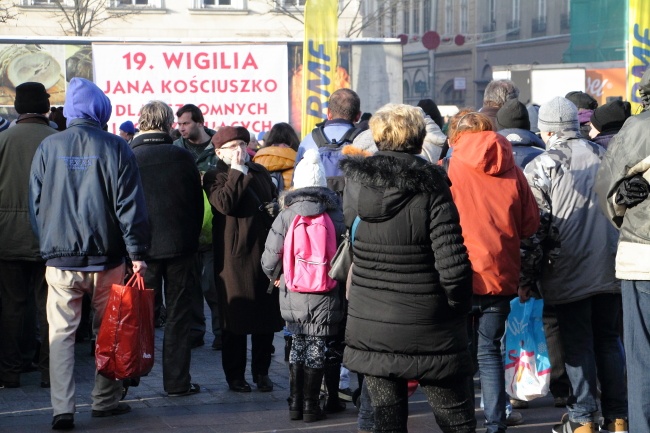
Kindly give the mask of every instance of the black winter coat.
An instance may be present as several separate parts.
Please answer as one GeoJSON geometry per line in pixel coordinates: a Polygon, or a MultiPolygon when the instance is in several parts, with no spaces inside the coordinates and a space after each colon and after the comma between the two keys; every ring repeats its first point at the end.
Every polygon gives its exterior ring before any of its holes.
{"type": "Polygon", "coordinates": [[[173,141],[169,135],[163,132],[147,132],[135,136],[130,145],[135,155],[143,187],[152,236],[151,246],[147,253],[147,259],[163,259],[192,254],[198,250],[198,241],[203,219],[203,194],[200,176],[193,158],[189,151],[172,145],[173,141]]]}
{"type": "Polygon", "coordinates": [[[467,337],[467,318],[472,294],[471,267],[461,233],[458,215],[443,170],[412,155],[398,152],[380,152],[365,159],[348,158],[340,163],[347,179],[344,194],[344,212],[346,224],[349,228],[358,214],[361,219],[354,241],[354,263],[349,300],[344,363],[351,370],[374,376],[426,380],[441,380],[469,375],[473,372],[467,337]]]}

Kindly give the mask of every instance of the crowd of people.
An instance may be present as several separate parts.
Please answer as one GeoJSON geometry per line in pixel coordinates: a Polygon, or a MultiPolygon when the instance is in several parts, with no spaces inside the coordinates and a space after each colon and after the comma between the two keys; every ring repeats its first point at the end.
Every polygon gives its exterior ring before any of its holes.
{"type": "MultiPolygon", "coordinates": [[[[443,432],[476,431],[474,376],[478,373],[485,430],[494,433],[524,422],[520,411],[529,403],[507,396],[504,375],[503,342],[511,300],[544,299],[544,326],[551,363],[551,391],[556,406],[568,410],[553,433],[650,432],[650,412],[642,397],[650,384],[644,373],[649,365],[650,263],[649,183],[650,141],[646,132],[650,102],[650,70],[645,73],[639,86],[644,112],[632,117],[629,103],[616,99],[601,106],[585,92],[571,92],[540,105],[520,103],[518,89],[510,79],[489,82],[481,109],[464,108],[445,122],[433,100],[422,100],[418,105],[388,104],[362,118],[361,101],[352,89],[339,89],[330,96],[326,119],[301,141],[291,125],[280,122],[259,137],[242,127],[206,128],[200,108],[189,103],[175,112],[163,101],[150,101],[140,109],[138,122],[124,121],[117,136],[104,130],[113,110],[109,99],[93,82],[80,78],[71,79],[63,109],[51,107],[43,84],[31,82],[16,87],[15,108],[19,116],[14,125],[0,125],[0,387],[19,388],[21,372],[39,369],[42,387],[50,389],[53,411],[52,429],[73,429],[75,409],[74,346],[85,323],[96,336],[112,285],[124,283],[126,275],[137,272],[156,293],[154,321],[164,332],[162,354],[163,388],[169,397],[188,396],[202,392],[190,375],[191,349],[203,345],[206,333],[205,302],[211,311],[212,349],[220,350],[223,372],[231,392],[253,392],[246,375],[248,335],[251,342],[250,379],[260,393],[275,389],[269,375],[275,332],[284,331],[290,382],[289,418],[310,423],[346,409],[339,397],[348,370],[359,375],[358,432],[407,432],[409,386],[417,380],[443,432]],[[346,241],[352,247],[353,261],[345,279],[327,275],[334,250],[346,241]],[[321,388],[328,389],[325,405],[321,405],[321,388]]],[[[122,399],[138,378],[116,382],[96,373],[91,415],[96,418],[120,415],[132,410],[122,399]]]]}

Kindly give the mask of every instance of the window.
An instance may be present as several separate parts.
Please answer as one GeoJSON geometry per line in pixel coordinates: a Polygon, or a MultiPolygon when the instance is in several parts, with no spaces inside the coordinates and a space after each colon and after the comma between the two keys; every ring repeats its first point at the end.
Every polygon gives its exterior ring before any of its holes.
{"type": "Polygon", "coordinates": [[[420,16],[421,0],[413,0],[412,2],[413,18],[413,31],[416,35],[420,33],[420,16]]]}
{"type": "Polygon", "coordinates": [[[507,36],[515,36],[519,34],[520,30],[520,0],[512,0],[511,10],[512,14],[511,15],[511,20],[507,24],[507,36]]]}
{"type": "Polygon", "coordinates": [[[445,5],[445,14],[444,33],[447,34],[452,34],[453,32],[453,0],[446,0],[445,5]]]}
{"type": "Polygon", "coordinates": [[[115,7],[128,6],[147,6],[149,2],[147,1],[149,0],[113,0],[111,4],[115,7]]]}
{"type": "Polygon", "coordinates": [[[460,20],[459,33],[464,34],[468,33],[468,4],[467,0],[461,0],[460,16],[460,20]]]}
{"type": "Polygon", "coordinates": [[[115,8],[143,7],[144,8],[158,8],[158,9],[162,8],[162,0],[110,0],[110,7],[115,8]]]}
{"type": "MultiPolygon", "coordinates": [[[[305,5],[307,0],[276,0],[276,8],[303,8],[305,5]]],[[[221,1],[219,0],[214,0],[217,1],[221,1]]]]}
{"type": "Polygon", "coordinates": [[[546,22],[547,12],[547,1],[545,0],[538,0],[538,11],[537,15],[540,21],[546,22]]]}
{"type": "Polygon", "coordinates": [[[440,91],[444,105],[450,105],[465,106],[465,90],[454,90],[454,81],[453,79],[446,82],[442,87],[440,91]]]}
{"type": "Polygon", "coordinates": [[[516,27],[519,27],[520,13],[520,0],[512,0],[512,12],[511,21],[512,23],[516,23],[516,27]]]}
{"type": "Polygon", "coordinates": [[[398,33],[398,16],[397,7],[398,6],[395,5],[391,6],[391,17],[390,15],[391,23],[391,37],[395,37],[398,33]]]}
{"type": "MultiPolygon", "coordinates": [[[[57,2],[54,0],[21,0],[19,4],[22,6],[32,6],[57,7],[57,2]]],[[[73,6],[73,4],[67,0],[61,0],[61,3],[65,6],[73,6]]]]}
{"type": "Polygon", "coordinates": [[[563,10],[561,16],[561,30],[569,30],[570,26],[570,2],[564,2],[563,5],[563,10]]]}
{"type": "Polygon", "coordinates": [[[409,2],[408,0],[403,3],[403,33],[408,35],[410,32],[410,7],[409,2]]]}
{"type": "Polygon", "coordinates": [[[496,15],[495,0],[487,0],[486,23],[483,28],[484,33],[490,32],[494,32],[496,29],[496,15]]]}
{"type": "Polygon", "coordinates": [[[537,0],[537,18],[534,18],[532,24],[532,29],[533,33],[546,33],[546,28],[547,10],[546,8],[547,4],[546,0],[537,0]]]}
{"type": "Polygon", "coordinates": [[[423,0],[423,31],[425,32],[433,30],[432,21],[432,0],[423,0]]]}
{"type": "Polygon", "coordinates": [[[213,10],[213,11],[224,10],[246,10],[246,0],[192,0],[194,9],[213,10]]]}

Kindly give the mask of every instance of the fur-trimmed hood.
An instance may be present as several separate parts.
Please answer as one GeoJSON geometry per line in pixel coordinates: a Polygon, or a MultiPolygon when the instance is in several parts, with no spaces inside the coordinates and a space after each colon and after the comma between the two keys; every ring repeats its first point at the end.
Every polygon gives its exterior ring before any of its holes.
{"type": "Polygon", "coordinates": [[[443,169],[426,161],[419,157],[401,152],[381,151],[371,157],[365,158],[345,158],[339,163],[346,177],[346,187],[353,191],[353,199],[358,202],[355,207],[364,221],[383,221],[389,219],[405,206],[414,195],[421,194],[436,194],[447,189],[448,180],[443,169]]]}
{"type": "Polygon", "coordinates": [[[294,190],[290,190],[282,194],[279,199],[281,210],[290,207],[298,214],[304,216],[318,215],[324,212],[341,208],[341,202],[339,196],[331,190],[325,187],[307,187],[294,190]]]}

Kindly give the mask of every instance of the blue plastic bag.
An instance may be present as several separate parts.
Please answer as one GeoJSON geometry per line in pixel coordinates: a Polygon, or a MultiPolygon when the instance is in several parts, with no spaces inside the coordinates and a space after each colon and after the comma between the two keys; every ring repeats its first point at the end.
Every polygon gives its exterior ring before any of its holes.
{"type": "Polygon", "coordinates": [[[521,304],[518,297],[511,301],[511,310],[506,324],[505,345],[506,350],[505,359],[505,371],[506,391],[513,398],[526,401],[545,396],[549,392],[550,378],[550,363],[542,319],[543,309],[543,300],[530,298],[527,302],[521,304]]]}

